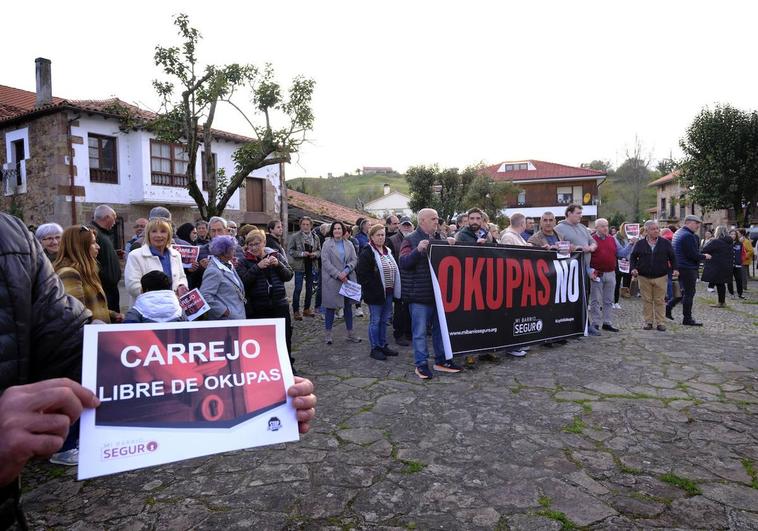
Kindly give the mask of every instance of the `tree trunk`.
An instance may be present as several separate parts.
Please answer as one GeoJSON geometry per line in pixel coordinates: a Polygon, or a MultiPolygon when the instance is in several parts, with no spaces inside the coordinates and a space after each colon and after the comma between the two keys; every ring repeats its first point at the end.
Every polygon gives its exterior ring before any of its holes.
{"type": "Polygon", "coordinates": [[[280,174],[280,216],[283,224],[282,247],[286,249],[286,244],[288,236],[288,203],[287,188],[285,174],[284,163],[280,162],[279,166],[280,174]]]}

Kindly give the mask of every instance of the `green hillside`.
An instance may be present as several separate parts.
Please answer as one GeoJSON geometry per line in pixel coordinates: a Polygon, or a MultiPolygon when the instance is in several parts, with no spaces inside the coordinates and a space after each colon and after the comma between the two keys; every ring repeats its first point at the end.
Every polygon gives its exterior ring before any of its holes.
{"type": "Polygon", "coordinates": [[[311,178],[307,177],[286,180],[288,188],[335,202],[351,208],[355,208],[356,202],[359,198],[364,204],[378,198],[383,195],[383,187],[385,183],[389,184],[391,191],[398,191],[405,194],[409,193],[408,184],[403,175],[399,174],[392,174],[388,175],[349,175],[341,177],[325,178],[311,178]]]}

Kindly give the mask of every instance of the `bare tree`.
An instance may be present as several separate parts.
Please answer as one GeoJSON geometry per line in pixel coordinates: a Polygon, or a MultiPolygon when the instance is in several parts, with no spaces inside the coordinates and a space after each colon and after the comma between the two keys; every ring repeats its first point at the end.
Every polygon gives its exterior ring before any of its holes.
{"type": "MultiPolygon", "coordinates": [[[[198,30],[190,26],[188,15],[179,14],[174,21],[182,41],[181,46],[166,47],[156,46],[154,63],[162,69],[171,81],[153,81],[154,88],[162,100],[161,113],[150,127],[160,139],[185,144],[187,151],[187,188],[204,219],[222,214],[228,202],[250,173],[258,168],[290,161],[290,157],[306,139],[305,134],[312,129],[314,119],[311,108],[311,100],[315,82],[300,76],[294,78],[286,99],[282,94],[282,89],[274,77],[274,71],[270,64],[261,69],[248,64],[206,65],[203,69],[198,63],[196,48],[201,36],[198,30]],[[244,142],[234,155],[235,166],[233,174],[229,176],[215,168],[212,156],[214,136],[212,126],[219,102],[227,104],[240,113],[249,125],[256,139],[244,142]],[[208,197],[207,202],[196,181],[195,168],[199,147],[203,144],[203,165],[208,182],[208,197]],[[236,93],[244,90],[249,92],[257,121],[244,112],[234,99],[236,93]],[[272,124],[278,117],[285,124],[278,128],[272,124]],[[178,100],[175,91],[175,84],[178,85],[178,100]]],[[[286,189],[282,182],[282,194],[286,199],[286,189]]]]}

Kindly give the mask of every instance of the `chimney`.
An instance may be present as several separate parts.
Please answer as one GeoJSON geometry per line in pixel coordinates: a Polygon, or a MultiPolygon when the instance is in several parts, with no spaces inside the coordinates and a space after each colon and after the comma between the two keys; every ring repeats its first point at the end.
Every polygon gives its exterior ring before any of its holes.
{"type": "Polygon", "coordinates": [[[386,183],[385,183],[383,187],[383,191],[384,195],[388,195],[390,192],[390,185],[386,183]]]}
{"type": "Polygon", "coordinates": [[[35,59],[36,71],[36,93],[35,108],[39,108],[52,102],[51,69],[51,63],[50,59],[40,58],[35,59]]]}

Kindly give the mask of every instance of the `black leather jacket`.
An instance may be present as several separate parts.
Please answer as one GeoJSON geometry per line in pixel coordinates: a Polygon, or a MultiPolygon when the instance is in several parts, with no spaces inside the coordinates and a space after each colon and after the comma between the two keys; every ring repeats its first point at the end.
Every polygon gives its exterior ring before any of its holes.
{"type": "MultiPolygon", "coordinates": [[[[65,294],[62,283],[54,271],[40,244],[19,219],[0,212],[0,313],[0,395],[9,387],[57,377],[66,377],[79,381],[81,377],[81,356],[84,324],[90,321],[92,315],[78,300],[65,294]]],[[[7,486],[0,489],[0,524],[15,519],[18,506],[17,489],[7,486]]]]}

